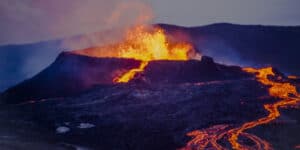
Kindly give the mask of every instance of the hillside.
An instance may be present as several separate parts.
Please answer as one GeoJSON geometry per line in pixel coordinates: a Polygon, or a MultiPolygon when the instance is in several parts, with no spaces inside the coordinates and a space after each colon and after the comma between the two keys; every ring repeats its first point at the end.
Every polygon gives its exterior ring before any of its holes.
{"type": "MultiPolygon", "coordinates": [[[[182,39],[190,41],[205,55],[213,57],[216,62],[235,65],[254,66],[273,66],[288,74],[295,74],[300,75],[300,71],[296,68],[300,68],[300,59],[298,59],[300,46],[300,27],[261,26],[257,25],[240,25],[221,23],[223,24],[215,24],[197,27],[183,27],[171,25],[160,24],[161,27],[168,31],[168,33],[174,36],[176,35],[176,39],[182,39]]],[[[0,92],[22,81],[31,77],[39,72],[55,60],[58,54],[68,48],[63,45],[63,40],[58,40],[54,41],[49,41],[33,44],[18,45],[0,46],[0,67],[2,68],[0,71],[0,92]]],[[[78,42],[81,41],[90,35],[82,35],[67,39],[69,40],[78,42]]],[[[88,38],[86,38],[85,43],[89,43],[88,38]]],[[[108,31],[103,34],[98,35],[107,35],[108,31]]]]}

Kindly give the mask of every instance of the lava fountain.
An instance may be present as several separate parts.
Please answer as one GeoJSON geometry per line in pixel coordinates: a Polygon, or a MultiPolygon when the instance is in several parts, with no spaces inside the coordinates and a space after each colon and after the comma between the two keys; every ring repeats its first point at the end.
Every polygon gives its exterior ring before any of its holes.
{"type": "Polygon", "coordinates": [[[150,61],[157,60],[179,60],[183,61],[187,60],[191,58],[198,58],[201,56],[193,49],[192,45],[186,42],[173,42],[168,40],[164,30],[159,27],[139,26],[130,29],[125,33],[125,37],[123,39],[120,43],[102,47],[83,50],[77,51],[77,53],[96,57],[103,57],[126,58],[134,59],[142,61],[138,67],[130,70],[114,78],[114,83],[125,83],[130,81],[134,77],[136,73],[143,71],[150,61]]]}
{"type": "Polygon", "coordinates": [[[217,142],[226,138],[232,146],[232,149],[241,150],[268,150],[272,149],[271,145],[267,141],[263,140],[256,136],[243,131],[250,129],[263,124],[266,124],[274,120],[280,116],[279,108],[285,108],[289,106],[293,106],[297,105],[300,101],[300,95],[297,91],[296,87],[290,83],[286,81],[282,80],[281,76],[276,75],[271,67],[267,68],[258,69],[252,68],[243,68],[244,72],[245,71],[256,75],[256,80],[262,84],[269,87],[269,95],[280,100],[276,102],[269,104],[265,104],[264,107],[268,114],[268,115],[253,121],[247,122],[238,127],[233,128],[228,125],[218,125],[211,127],[207,129],[193,131],[188,133],[187,135],[193,137],[182,150],[207,149],[212,149],[223,150],[228,149],[217,142]],[[242,136],[251,140],[256,145],[250,146],[243,144],[239,143],[238,139],[242,136]]]}

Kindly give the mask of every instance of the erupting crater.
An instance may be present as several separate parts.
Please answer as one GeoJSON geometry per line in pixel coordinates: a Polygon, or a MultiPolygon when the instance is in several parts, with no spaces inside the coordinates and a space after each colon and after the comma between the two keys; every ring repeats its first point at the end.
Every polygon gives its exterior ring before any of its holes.
{"type": "Polygon", "coordinates": [[[157,60],[168,60],[185,61],[191,59],[200,59],[202,55],[198,54],[191,44],[184,42],[176,42],[168,40],[164,30],[159,27],[137,26],[132,28],[126,32],[122,42],[116,44],[102,47],[92,48],[87,49],[83,50],[74,51],[75,53],[85,55],[96,57],[124,58],[128,58],[142,61],[138,67],[130,70],[124,71],[119,75],[115,77],[113,81],[116,83],[124,83],[128,82],[133,78],[137,72],[143,72],[147,66],[150,61],[157,60]]]}

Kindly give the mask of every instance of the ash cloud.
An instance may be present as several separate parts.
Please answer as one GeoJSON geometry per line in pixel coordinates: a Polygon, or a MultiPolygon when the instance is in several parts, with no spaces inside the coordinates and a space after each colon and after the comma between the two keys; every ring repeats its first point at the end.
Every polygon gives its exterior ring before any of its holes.
{"type": "Polygon", "coordinates": [[[115,4],[112,11],[105,17],[103,21],[104,21],[102,30],[95,30],[98,32],[92,32],[85,34],[69,38],[65,38],[62,43],[61,47],[67,50],[75,50],[98,46],[110,44],[113,44],[122,40],[124,34],[127,29],[133,26],[138,25],[150,24],[154,16],[152,9],[149,4],[142,1],[134,1],[121,1],[115,4]]]}
{"type": "Polygon", "coordinates": [[[109,0],[111,1],[103,0],[50,0],[52,1],[44,0],[2,0],[0,3],[0,29],[1,33],[0,40],[0,44],[23,43],[29,43],[39,41],[68,37],[72,35],[78,35],[84,33],[90,33],[98,31],[127,26],[137,23],[143,23],[152,19],[152,10],[147,3],[139,0],[109,0]]]}

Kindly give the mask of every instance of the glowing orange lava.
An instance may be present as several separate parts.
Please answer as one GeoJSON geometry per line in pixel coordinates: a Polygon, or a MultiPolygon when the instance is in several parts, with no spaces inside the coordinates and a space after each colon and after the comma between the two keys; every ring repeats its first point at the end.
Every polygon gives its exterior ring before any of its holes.
{"type": "Polygon", "coordinates": [[[165,34],[164,30],[159,27],[140,26],[136,26],[136,27],[128,29],[123,38],[122,41],[116,44],[108,45],[101,47],[89,48],[89,49],[74,51],[76,53],[96,57],[101,57],[122,58],[130,58],[143,61],[160,60],[187,60],[196,54],[191,44],[184,42],[172,42],[168,40],[165,34]]]}
{"type": "Polygon", "coordinates": [[[188,53],[192,48],[191,44],[183,43],[178,43],[172,44],[168,42],[163,30],[159,28],[155,28],[150,31],[144,27],[140,26],[135,28],[135,29],[128,32],[124,43],[119,46],[119,50],[118,57],[125,58],[131,58],[142,61],[139,67],[132,69],[120,76],[115,78],[114,82],[126,82],[130,81],[134,77],[137,72],[143,72],[144,68],[147,66],[149,61],[156,60],[186,60],[189,58],[188,53]]]}
{"type": "Polygon", "coordinates": [[[148,65],[148,61],[144,61],[140,64],[139,68],[135,68],[130,70],[124,74],[120,77],[115,78],[114,81],[114,82],[121,83],[126,83],[132,79],[133,79],[135,74],[139,72],[143,72],[145,67],[148,65]]]}
{"type": "Polygon", "coordinates": [[[127,71],[121,75],[117,76],[113,80],[116,84],[121,82],[125,83],[129,81],[134,77],[136,73],[141,72],[145,69],[149,62],[153,60],[187,60],[190,58],[200,57],[198,53],[196,53],[192,46],[188,43],[182,42],[181,43],[175,42],[170,42],[166,37],[164,30],[158,27],[138,26],[128,30],[125,35],[123,40],[120,43],[101,47],[91,48],[83,50],[75,51],[74,52],[82,55],[86,55],[96,57],[126,58],[140,60],[141,62],[140,66],[127,71]]]}
{"type": "Polygon", "coordinates": [[[232,146],[232,149],[241,150],[255,149],[262,150],[267,150],[272,149],[271,145],[267,142],[254,135],[243,132],[246,130],[264,124],[268,123],[274,120],[280,116],[280,113],[278,109],[282,107],[293,106],[300,102],[300,95],[297,91],[296,87],[290,83],[286,82],[273,81],[275,79],[282,79],[282,77],[276,77],[276,76],[271,67],[259,69],[250,68],[244,68],[243,70],[249,73],[257,74],[256,75],[257,80],[264,85],[269,86],[269,95],[274,97],[280,99],[279,101],[271,104],[265,104],[264,108],[270,113],[266,116],[256,120],[244,123],[242,126],[235,128],[230,128],[226,125],[221,125],[212,127],[214,132],[208,132],[212,129],[210,128],[199,131],[201,130],[194,131],[187,134],[188,136],[192,136],[193,138],[186,146],[183,150],[204,149],[213,149],[222,150],[227,149],[216,142],[227,137],[232,146]],[[250,146],[239,143],[238,140],[240,136],[242,136],[251,140],[256,144],[254,146],[250,146]],[[271,77],[275,78],[273,80],[269,78],[271,77]]]}
{"type": "Polygon", "coordinates": [[[84,55],[87,55],[95,57],[104,57],[127,58],[139,60],[142,62],[138,68],[134,68],[117,77],[114,78],[114,82],[126,82],[130,81],[134,77],[137,72],[142,72],[147,65],[149,61],[156,60],[187,60],[192,57],[196,57],[198,54],[194,50],[192,46],[188,43],[180,42],[182,43],[168,41],[165,34],[164,30],[158,27],[138,26],[128,30],[125,35],[121,43],[102,47],[93,48],[77,51],[74,52],[84,55]]]}

